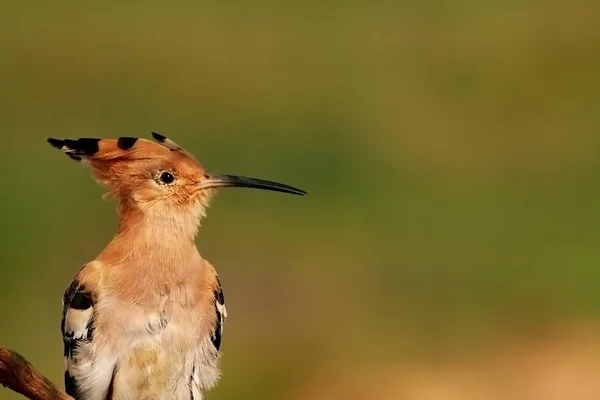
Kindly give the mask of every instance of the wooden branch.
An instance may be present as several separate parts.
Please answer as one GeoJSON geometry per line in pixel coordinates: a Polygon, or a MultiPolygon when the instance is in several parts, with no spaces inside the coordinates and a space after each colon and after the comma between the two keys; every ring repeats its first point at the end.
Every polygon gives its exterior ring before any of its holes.
{"type": "Polygon", "coordinates": [[[21,355],[13,351],[0,347],[0,384],[33,400],[74,400],[68,395],[43,375],[21,355]]]}

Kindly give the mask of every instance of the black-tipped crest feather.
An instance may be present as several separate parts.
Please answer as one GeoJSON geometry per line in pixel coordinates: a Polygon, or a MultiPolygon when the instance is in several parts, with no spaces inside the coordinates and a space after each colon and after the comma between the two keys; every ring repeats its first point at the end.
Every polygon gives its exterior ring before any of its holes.
{"type": "Polygon", "coordinates": [[[155,132],[150,133],[152,134],[153,138],[157,141],[161,143],[165,142],[168,139],[165,136],[155,132]]]}
{"type": "Polygon", "coordinates": [[[48,142],[54,147],[62,150],[66,152],[70,152],[71,154],[80,156],[83,155],[90,156],[98,152],[99,148],[98,142],[102,139],[96,138],[82,138],[74,140],[72,139],[66,139],[62,140],[53,138],[48,138],[48,142]]]}
{"type": "Polygon", "coordinates": [[[82,153],[86,155],[93,155],[99,151],[99,146],[98,144],[101,139],[97,138],[79,138],[76,142],[74,150],[76,150],[77,154],[82,153]]]}
{"type": "Polygon", "coordinates": [[[77,162],[80,162],[82,159],[82,157],[75,155],[74,155],[70,153],[66,153],[67,156],[73,160],[77,162]]]}
{"type": "Polygon", "coordinates": [[[95,138],[82,138],[74,140],[72,139],[59,139],[50,137],[46,140],[51,146],[64,152],[71,159],[78,162],[82,160],[83,156],[91,156],[99,151],[99,146],[98,144],[101,139],[95,138]]]}
{"type": "Polygon", "coordinates": [[[128,150],[132,148],[136,142],[137,142],[138,138],[132,137],[120,137],[118,140],[117,145],[120,149],[124,150],[128,150]]]}
{"type": "Polygon", "coordinates": [[[163,135],[160,134],[156,132],[151,132],[152,135],[155,140],[161,144],[168,148],[172,151],[179,151],[183,150],[179,145],[172,140],[163,135]]]}
{"type": "Polygon", "coordinates": [[[50,137],[48,139],[47,137],[47,142],[53,147],[61,150],[64,145],[64,141],[62,140],[50,137]]]}

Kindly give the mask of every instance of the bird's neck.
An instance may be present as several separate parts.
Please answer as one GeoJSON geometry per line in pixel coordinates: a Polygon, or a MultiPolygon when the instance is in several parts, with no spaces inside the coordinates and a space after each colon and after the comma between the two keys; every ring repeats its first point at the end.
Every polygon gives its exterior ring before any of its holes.
{"type": "Polygon", "coordinates": [[[136,207],[125,204],[119,208],[119,226],[116,234],[103,253],[114,260],[129,261],[143,260],[155,265],[161,265],[165,266],[183,264],[190,258],[198,255],[195,240],[199,224],[199,215],[191,215],[175,212],[153,212],[143,211],[136,207]]]}

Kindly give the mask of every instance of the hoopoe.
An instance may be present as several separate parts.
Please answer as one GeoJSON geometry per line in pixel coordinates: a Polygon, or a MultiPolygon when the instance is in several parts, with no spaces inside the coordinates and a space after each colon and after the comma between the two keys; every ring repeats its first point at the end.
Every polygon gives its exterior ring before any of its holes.
{"type": "Polygon", "coordinates": [[[109,189],[104,198],[118,199],[119,224],[115,236],[94,260],[82,266],[64,293],[61,329],[63,335],[65,368],[64,377],[66,392],[77,400],[166,399],[202,400],[203,393],[216,385],[220,376],[219,361],[223,325],[227,315],[221,282],[213,266],[200,255],[195,244],[195,239],[201,219],[215,190],[221,187],[241,187],[263,189],[299,195],[307,194],[302,190],[276,182],[244,177],[208,173],[190,153],[163,135],[153,133],[154,141],[130,137],[114,139],[81,138],[72,140],[48,138],[48,142],[71,158],[89,166],[96,181],[109,189]]]}

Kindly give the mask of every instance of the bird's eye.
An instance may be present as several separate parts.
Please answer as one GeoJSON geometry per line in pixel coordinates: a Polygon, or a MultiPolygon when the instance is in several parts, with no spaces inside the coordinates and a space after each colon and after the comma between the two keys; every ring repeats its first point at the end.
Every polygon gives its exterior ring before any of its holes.
{"type": "Polygon", "coordinates": [[[163,183],[167,184],[171,184],[174,180],[175,179],[173,174],[169,172],[162,172],[160,175],[160,181],[163,183]]]}

